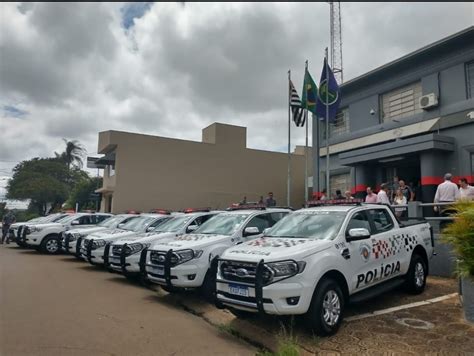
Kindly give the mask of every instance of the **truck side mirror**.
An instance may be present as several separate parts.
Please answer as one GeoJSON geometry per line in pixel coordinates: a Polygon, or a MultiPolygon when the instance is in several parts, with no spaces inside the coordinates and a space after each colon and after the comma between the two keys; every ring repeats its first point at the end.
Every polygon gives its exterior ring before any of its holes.
{"type": "Polygon", "coordinates": [[[198,227],[198,225],[194,225],[196,224],[192,225],[189,225],[186,230],[187,233],[194,232],[198,227]]]}
{"type": "Polygon", "coordinates": [[[244,237],[248,236],[257,235],[261,233],[257,227],[246,227],[244,230],[243,235],[244,237]]]}
{"type": "Polygon", "coordinates": [[[267,235],[267,234],[270,230],[271,229],[269,226],[267,229],[266,227],[263,231],[263,234],[266,235],[267,235]]]}
{"type": "Polygon", "coordinates": [[[370,232],[365,228],[354,228],[349,230],[347,235],[346,238],[347,242],[361,240],[365,239],[370,238],[370,232]]]}

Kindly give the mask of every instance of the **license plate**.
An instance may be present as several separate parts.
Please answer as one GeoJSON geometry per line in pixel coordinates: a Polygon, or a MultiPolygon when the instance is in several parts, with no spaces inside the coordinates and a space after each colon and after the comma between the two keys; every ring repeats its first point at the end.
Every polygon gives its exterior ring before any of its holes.
{"type": "Polygon", "coordinates": [[[154,274],[160,275],[164,275],[164,267],[152,267],[152,270],[154,274]]]}
{"type": "Polygon", "coordinates": [[[234,284],[229,284],[229,293],[231,294],[243,296],[248,297],[249,295],[248,287],[234,284]]]}

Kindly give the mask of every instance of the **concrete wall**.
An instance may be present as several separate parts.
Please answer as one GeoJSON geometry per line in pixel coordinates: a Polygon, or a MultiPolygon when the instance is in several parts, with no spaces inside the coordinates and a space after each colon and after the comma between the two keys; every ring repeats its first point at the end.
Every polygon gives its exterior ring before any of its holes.
{"type": "MultiPolygon", "coordinates": [[[[261,195],[265,197],[269,191],[273,192],[278,205],[286,205],[287,175],[288,154],[250,149],[245,148],[245,128],[220,124],[214,124],[203,130],[203,142],[196,142],[123,132],[109,131],[107,135],[99,135],[99,149],[108,145],[115,145],[116,159],[115,168],[116,172],[113,196],[112,212],[116,213],[131,209],[146,211],[154,208],[181,209],[188,207],[196,207],[209,206],[215,208],[226,208],[232,203],[241,201],[243,196],[247,196],[247,201],[257,201],[261,195]],[[103,136],[109,140],[107,145],[100,140],[103,136]]],[[[293,154],[291,158],[292,162],[292,206],[300,208],[304,202],[304,155],[293,154]]],[[[313,171],[310,164],[309,172],[313,171]]]]}

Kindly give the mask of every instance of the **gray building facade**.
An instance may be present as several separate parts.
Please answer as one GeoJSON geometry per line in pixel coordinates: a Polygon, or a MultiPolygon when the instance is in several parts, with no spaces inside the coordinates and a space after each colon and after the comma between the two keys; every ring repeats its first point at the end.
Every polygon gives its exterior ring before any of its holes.
{"type": "MultiPolygon", "coordinates": [[[[451,172],[457,181],[464,176],[473,184],[474,177],[474,27],[470,27],[347,82],[341,86],[341,105],[335,123],[331,124],[329,144],[331,197],[336,189],[349,190],[357,197],[365,197],[366,186],[371,186],[377,190],[382,182],[392,182],[395,175],[416,187],[416,200],[432,202],[437,185],[443,181],[443,174],[451,172]]],[[[324,125],[320,124],[320,171],[317,171],[316,153],[317,137],[315,120],[313,126],[313,195],[317,197],[325,186],[326,148],[324,125]]]]}

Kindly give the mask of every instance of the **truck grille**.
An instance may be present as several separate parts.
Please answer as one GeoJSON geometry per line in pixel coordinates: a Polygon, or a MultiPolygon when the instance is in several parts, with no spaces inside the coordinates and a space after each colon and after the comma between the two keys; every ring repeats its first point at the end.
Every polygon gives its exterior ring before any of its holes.
{"type": "MultiPolygon", "coordinates": [[[[220,271],[222,276],[225,280],[246,283],[254,285],[256,282],[256,275],[257,265],[256,263],[252,263],[236,261],[231,261],[223,260],[220,265],[220,271]]],[[[264,285],[269,282],[272,276],[271,271],[265,267],[262,274],[262,281],[264,285]]]]}
{"type": "Polygon", "coordinates": [[[120,256],[121,254],[122,249],[122,245],[114,245],[116,246],[112,246],[112,254],[115,256],[120,256]]]}

